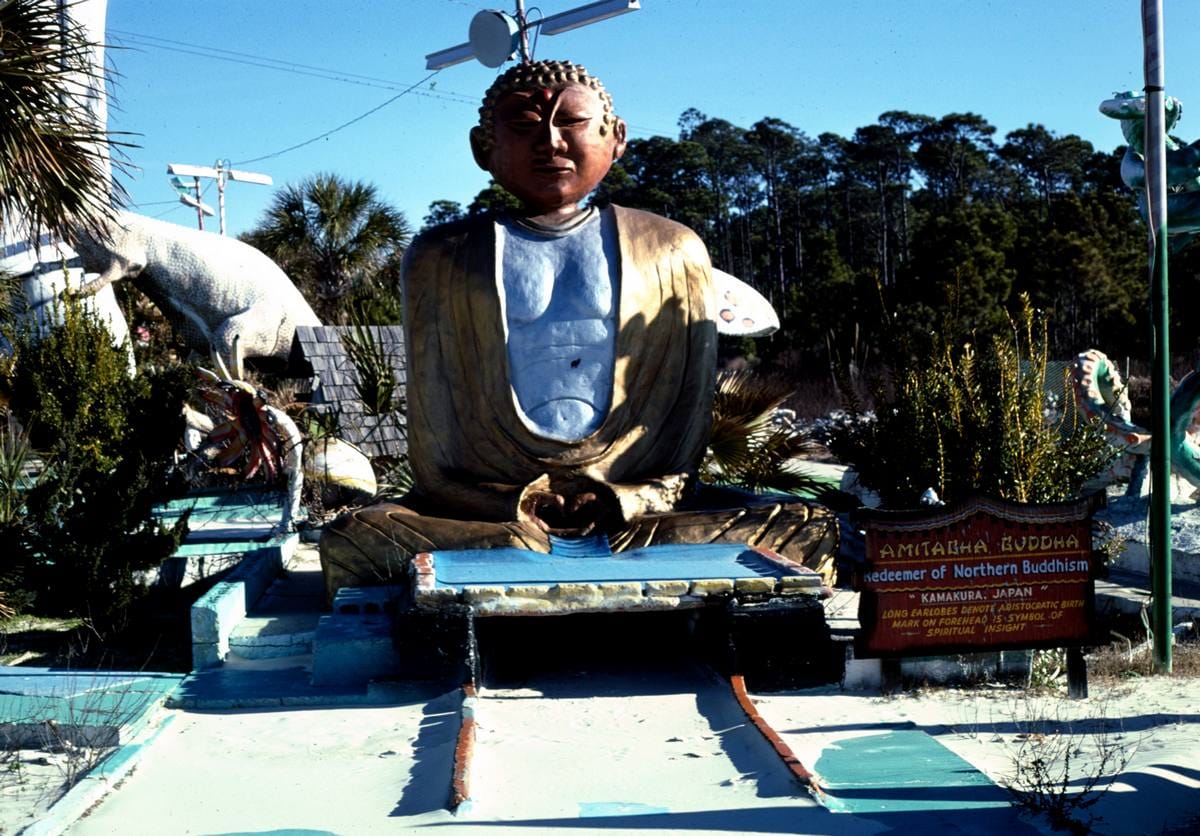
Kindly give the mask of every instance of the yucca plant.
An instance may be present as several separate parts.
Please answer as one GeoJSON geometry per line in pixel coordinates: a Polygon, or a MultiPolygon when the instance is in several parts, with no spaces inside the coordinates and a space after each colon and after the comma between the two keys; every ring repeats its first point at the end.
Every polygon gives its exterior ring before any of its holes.
{"type": "Polygon", "coordinates": [[[792,387],[777,378],[757,376],[748,371],[723,371],[718,376],[714,400],[712,433],[702,468],[702,480],[712,484],[740,487],[748,490],[817,493],[826,487],[804,473],[796,458],[813,450],[816,445],[809,436],[789,423],[775,420],[778,410],[792,393],[792,387]]]}
{"type": "Polygon", "coordinates": [[[371,326],[355,321],[350,331],[342,336],[342,343],[355,369],[355,390],[368,415],[386,415],[400,410],[401,402],[396,393],[396,380],[393,365],[385,346],[371,326]]]}
{"type": "MultiPolygon", "coordinates": [[[[1087,482],[1104,471],[1116,455],[1098,423],[1085,420],[1068,400],[1061,414],[1050,420],[1047,404],[1047,323],[1044,315],[1033,309],[1027,296],[1022,297],[1020,310],[1010,320],[1010,335],[995,338],[978,353],[973,346],[936,345],[932,352],[896,371],[894,393],[877,392],[875,420],[851,420],[836,431],[829,446],[838,457],[855,467],[863,484],[878,492],[889,507],[914,507],[926,488],[933,488],[944,501],[959,501],[976,492],[1018,502],[1052,502],[1078,497],[1087,482]]],[[[1063,381],[1053,388],[1062,392],[1063,381]]]]}
{"type": "Polygon", "coordinates": [[[83,102],[86,87],[103,85],[102,68],[93,65],[93,45],[67,15],[65,27],[55,0],[19,0],[0,4],[0,223],[22,224],[17,234],[32,235],[43,229],[65,239],[76,223],[97,232],[112,213],[113,197],[124,198],[119,185],[113,185],[109,167],[111,151],[127,144],[117,141],[93,117],[83,102]]]}

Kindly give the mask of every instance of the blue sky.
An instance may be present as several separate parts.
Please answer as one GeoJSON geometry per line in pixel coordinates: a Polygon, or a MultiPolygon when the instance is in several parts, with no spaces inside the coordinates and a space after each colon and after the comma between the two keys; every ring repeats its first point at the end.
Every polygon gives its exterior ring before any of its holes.
{"type": "MultiPolygon", "coordinates": [[[[828,130],[847,136],[885,111],[900,109],[934,116],[973,110],[997,126],[997,137],[1035,121],[1060,134],[1075,133],[1108,151],[1122,142],[1117,124],[1098,113],[1097,105],[1114,91],[1142,88],[1140,3],[1131,0],[645,0],[639,12],[542,40],[535,56],[579,61],[603,79],[634,136],[675,135],[678,116],[690,106],[747,128],[763,116],[778,116],[813,137],[828,130]]],[[[426,77],[424,54],[465,41],[470,19],[478,9],[511,7],[468,0],[205,0],[108,0],[107,28],[111,62],[120,74],[108,127],[137,134],[129,156],[138,169],[126,182],[137,211],[182,224],[194,223],[195,213],[175,203],[165,170],[168,162],[210,165],[219,158],[272,176],[278,186],[323,171],[370,181],[418,227],[431,201],[441,198],[467,203],[488,180],[472,161],[466,137],[475,120],[479,97],[497,73],[474,62],[451,67],[352,126],[291,152],[276,154],[364,114],[426,77]]],[[[1187,141],[1200,137],[1200,5],[1195,0],[1165,0],[1167,90],[1184,101],[1185,115],[1175,132],[1187,141]]],[[[254,227],[274,189],[234,182],[226,192],[230,234],[254,227]]],[[[583,4],[584,0],[537,0],[546,16],[583,4]]]]}

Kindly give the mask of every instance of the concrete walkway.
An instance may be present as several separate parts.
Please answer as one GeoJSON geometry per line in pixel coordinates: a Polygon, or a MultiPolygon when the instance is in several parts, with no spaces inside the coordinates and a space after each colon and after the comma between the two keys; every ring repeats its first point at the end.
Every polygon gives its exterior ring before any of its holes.
{"type": "MultiPolygon", "coordinates": [[[[724,680],[688,660],[651,658],[633,648],[602,659],[556,660],[482,692],[477,710],[478,740],[472,775],[472,802],[456,815],[446,811],[461,704],[459,690],[411,683],[389,683],[356,697],[305,691],[306,656],[234,660],[209,680],[195,676],[184,690],[194,698],[219,679],[213,710],[174,710],[119,788],[69,828],[70,833],[377,833],[449,828],[456,832],[580,832],[877,833],[910,830],[933,833],[1046,832],[1043,824],[1018,816],[1007,793],[945,736],[949,729],[882,711],[879,700],[831,689],[754,697],[758,709],[826,788],[819,799],[800,786],[741,711],[724,680]]],[[[311,554],[302,549],[289,582],[276,586],[256,618],[293,620],[303,630],[316,597],[311,554]]],[[[1117,575],[1097,587],[1099,607],[1137,608],[1145,595],[1143,578],[1117,575]]],[[[852,593],[841,592],[829,602],[830,623],[847,629],[857,617],[852,593]]],[[[1200,773],[1179,765],[1180,786],[1200,785],[1200,773]]],[[[1149,725],[1197,721],[1165,711],[1149,725]]],[[[241,633],[246,648],[261,647],[251,623],[241,633]]],[[[1198,600],[1181,596],[1176,607],[1190,613],[1198,600]]],[[[964,712],[977,698],[968,694],[955,703],[964,712]]]]}
{"type": "MultiPolygon", "coordinates": [[[[634,664],[584,669],[564,666],[482,694],[476,711],[479,733],[472,773],[472,801],[455,815],[445,811],[461,702],[456,691],[427,696],[414,691],[407,702],[381,707],[195,712],[181,711],[121,788],[68,831],[75,834],[400,833],[432,828],[467,833],[525,832],[686,833],[883,833],[910,829],[928,833],[1039,832],[1016,814],[1005,791],[920,729],[832,742],[818,762],[831,793],[819,802],[800,786],[741,711],[725,681],[693,663],[634,664]]],[[[772,696],[769,708],[786,716],[804,715],[805,694],[772,696]]],[[[811,751],[813,739],[798,744],[811,751]]]]}

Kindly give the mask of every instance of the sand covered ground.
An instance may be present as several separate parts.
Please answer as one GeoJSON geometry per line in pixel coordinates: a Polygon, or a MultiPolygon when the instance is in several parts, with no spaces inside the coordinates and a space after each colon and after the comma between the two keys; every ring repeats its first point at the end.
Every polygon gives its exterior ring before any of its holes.
{"type": "MultiPolygon", "coordinates": [[[[1074,819],[1093,822],[1095,832],[1109,834],[1200,833],[1200,758],[1196,741],[1200,739],[1200,678],[1152,678],[1092,685],[1088,700],[1067,700],[1062,693],[1048,694],[1003,687],[930,689],[891,696],[849,694],[830,688],[794,695],[758,696],[758,710],[821,778],[822,763],[831,749],[849,738],[877,735],[892,729],[921,729],[1003,787],[1013,785],[1019,762],[1027,764],[1040,757],[1048,761],[1048,776],[1066,780],[1066,794],[1076,794],[1084,782],[1100,775],[1100,752],[1111,752],[1106,774],[1121,768],[1121,775],[1096,781],[1095,790],[1111,786],[1093,807],[1070,812],[1074,819]],[[1069,767],[1063,756],[1070,753],[1069,767]]],[[[1027,819],[1042,831],[1051,832],[1045,819],[1027,819]]],[[[1060,792],[1051,784],[1044,796],[1048,804],[1060,792]]]]}
{"type": "MultiPolygon", "coordinates": [[[[925,832],[975,833],[983,819],[970,809],[909,817],[829,812],[802,790],[742,714],[725,680],[693,662],[648,667],[643,665],[548,671],[480,694],[478,743],[471,776],[473,802],[456,816],[445,810],[461,696],[454,691],[389,707],[201,712],[178,712],[121,785],[67,832],[81,834],[130,834],[463,832],[468,833],[883,833],[920,824],[925,832]]],[[[1074,719],[1070,739],[1079,779],[1088,776],[1097,741],[1129,757],[1122,774],[1094,809],[1097,833],[1194,833],[1200,820],[1200,757],[1196,756],[1200,680],[1148,678],[1114,686],[1093,686],[1089,700],[1072,702],[1060,696],[1031,696],[1014,688],[934,689],[891,696],[846,693],[833,688],[754,697],[758,708],[805,764],[817,772],[855,738],[912,729],[925,732],[998,783],[1008,782],[1024,742],[1027,756],[1074,719]]],[[[1023,815],[1017,832],[1052,832],[1045,820],[1023,815]]],[[[904,770],[892,771],[896,787],[904,787],[904,770]]]]}

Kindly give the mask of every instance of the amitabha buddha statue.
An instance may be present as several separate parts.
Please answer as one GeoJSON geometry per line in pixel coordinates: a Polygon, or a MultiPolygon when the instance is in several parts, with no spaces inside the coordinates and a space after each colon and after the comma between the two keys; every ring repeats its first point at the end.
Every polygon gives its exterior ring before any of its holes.
{"type": "Polygon", "coordinates": [[[547,553],[550,537],[606,533],[614,551],[656,544],[724,542],[762,546],[830,575],[837,525],[829,511],[805,502],[756,497],[699,484],[696,475],[709,437],[717,360],[716,297],[708,253],[694,232],[677,223],[639,209],[580,207],[626,149],[626,129],[602,84],[582,66],[558,60],[519,64],[501,75],[487,92],[470,139],[476,162],[523,204],[520,212],[470,218],[426,230],[411,244],[404,267],[409,455],[416,487],[398,504],[381,504],[345,513],[326,529],[319,546],[328,594],[344,587],[407,583],[408,564],[416,553],[444,549],[515,547],[547,553]]]}

